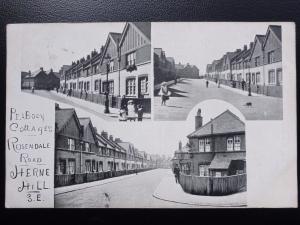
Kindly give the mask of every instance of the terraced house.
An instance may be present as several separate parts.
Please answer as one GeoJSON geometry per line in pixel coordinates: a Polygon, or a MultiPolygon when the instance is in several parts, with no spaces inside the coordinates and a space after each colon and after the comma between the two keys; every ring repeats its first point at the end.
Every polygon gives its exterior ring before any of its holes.
{"type": "Polygon", "coordinates": [[[71,108],[60,108],[58,104],[56,104],[55,117],[55,186],[61,186],[98,180],[114,176],[118,176],[136,172],[136,169],[140,170],[147,170],[152,168],[153,162],[148,162],[146,157],[147,153],[138,151],[134,146],[134,145],[128,142],[122,142],[120,138],[113,138],[113,136],[104,131],[99,134],[96,127],[94,127],[90,118],[79,118],[77,115],[75,110],[71,108]]]}
{"type": "Polygon", "coordinates": [[[149,92],[150,88],[149,81],[149,77],[151,69],[151,23],[147,22],[130,22],[125,25],[122,33],[109,32],[105,45],[101,47],[100,51],[93,50],[86,58],[83,57],[76,62],[72,62],[71,66],[62,77],[65,77],[65,83],[60,88],[73,89],[73,95],[79,97],[82,90],[84,93],[84,98],[91,101],[104,104],[105,94],[108,91],[111,107],[119,107],[121,97],[125,95],[127,99],[131,99],[136,103],[143,104],[146,111],[150,111],[150,97],[149,92]]]}
{"type": "Polygon", "coordinates": [[[274,25],[270,25],[267,30],[266,34],[262,35],[255,35],[254,41],[249,44],[249,48],[246,44],[243,49],[238,49],[233,52],[228,52],[220,59],[215,61],[211,64],[207,64],[206,75],[207,78],[213,80],[219,80],[221,84],[229,85],[236,88],[242,88],[241,82],[244,80],[247,84],[248,89],[250,85],[251,90],[257,93],[277,97],[282,97],[282,49],[281,30],[281,26],[274,25]],[[222,62],[221,69],[217,63],[221,61],[222,62]]]}

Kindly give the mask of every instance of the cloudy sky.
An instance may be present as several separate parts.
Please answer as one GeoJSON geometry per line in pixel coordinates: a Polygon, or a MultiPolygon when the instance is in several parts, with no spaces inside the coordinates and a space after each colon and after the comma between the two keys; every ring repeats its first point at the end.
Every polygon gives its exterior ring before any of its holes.
{"type": "Polygon", "coordinates": [[[265,34],[269,24],[279,24],[277,23],[239,23],[235,22],[227,23],[222,22],[214,23],[213,22],[207,23],[201,23],[184,22],[180,23],[158,23],[152,24],[152,41],[153,47],[162,48],[165,50],[167,56],[174,57],[176,62],[195,64],[200,70],[200,74],[204,72],[207,64],[212,62],[214,59],[218,59],[222,57],[224,53],[241,48],[246,44],[249,46],[249,42],[254,41],[255,34],[265,34]]]}
{"type": "Polygon", "coordinates": [[[91,51],[95,49],[99,52],[101,45],[105,44],[109,32],[119,32],[121,33],[124,27],[125,23],[79,23],[69,24],[65,23],[55,24],[25,24],[21,27],[22,31],[20,37],[22,41],[22,49],[20,49],[21,57],[21,70],[26,71],[30,70],[33,71],[42,67],[46,70],[52,68],[57,72],[63,64],[68,65],[82,57],[86,57],[91,51]]]}

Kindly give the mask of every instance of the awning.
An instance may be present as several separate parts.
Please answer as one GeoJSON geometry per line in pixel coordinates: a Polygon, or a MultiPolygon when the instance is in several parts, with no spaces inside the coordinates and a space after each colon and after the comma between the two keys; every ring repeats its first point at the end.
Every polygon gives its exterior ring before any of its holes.
{"type": "Polygon", "coordinates": [[[231,161],[238,160],[245,160],[245,154],[241,154],[232,152],[233,153],[217,153],[213,159],[209,167],[209,169],[228,169],[230,165],[231,161]]]}

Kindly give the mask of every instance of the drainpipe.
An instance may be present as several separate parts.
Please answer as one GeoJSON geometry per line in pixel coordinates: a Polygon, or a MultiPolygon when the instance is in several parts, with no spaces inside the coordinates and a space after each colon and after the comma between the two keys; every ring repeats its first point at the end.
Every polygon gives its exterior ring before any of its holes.
{"type": "Polygon", "coordinates": [[[117,43],[118,55],[118,87],[119,85],[118,89],[119,89],[118,94],[119,98],[121,96],[120,93],[120,69],[121,55],[121,50],[119,40],[120,42],[119,38],[117,43]]]}

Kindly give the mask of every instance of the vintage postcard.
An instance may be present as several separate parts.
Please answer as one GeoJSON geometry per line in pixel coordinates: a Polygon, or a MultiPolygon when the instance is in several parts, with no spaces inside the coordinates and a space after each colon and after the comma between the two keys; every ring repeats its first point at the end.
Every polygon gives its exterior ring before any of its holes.
{"type": "Polygon", "coordinates": [[[6,208],[164,208],[297,207],[297,162],[295,24],[288,22],[105,22],[99,23],[13,24],[7,25],[6,124],[6,208]]]}

